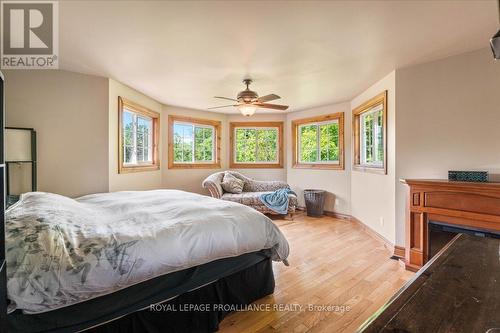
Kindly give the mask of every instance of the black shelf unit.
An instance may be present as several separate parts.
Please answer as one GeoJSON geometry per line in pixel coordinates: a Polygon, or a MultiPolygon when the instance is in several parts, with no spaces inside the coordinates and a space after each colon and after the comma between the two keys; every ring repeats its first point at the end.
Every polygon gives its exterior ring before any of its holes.
{"type": "Polygon", "coordinates": [[[4,155],[4,138],[5,110],[4,87],[4,76],[0,71],[0,235],[1,239],[0,244],[0,332],[7,332],[7,288],[6,273],[5,250],[5,205],[6,201],[5,186],[5,168],[6,170],[4,155]]]}
{"type": "Polygon", "coordinates": [[[11,195],[10,190],[10,174],[9,170],[11,164],[31,164],[31,191],[37,191],[37,161],[36,138],[36,132],[33,128],[13,127],[5,127],[6,130],[15,130],[28,131],[30,132],[31,154],[31,160],[17,160],[13,161],[7,160],[5,162],[5,178],[6,200],[6,206],[7,208],[14,203],[18,201],[19,197],[18,195],[11,195]]]}

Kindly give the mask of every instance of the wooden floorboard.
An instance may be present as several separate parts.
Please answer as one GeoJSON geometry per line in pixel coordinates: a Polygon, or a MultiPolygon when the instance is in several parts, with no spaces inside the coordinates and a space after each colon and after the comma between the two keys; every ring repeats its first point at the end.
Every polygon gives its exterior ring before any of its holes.
{"type": "Polygon", "coordinates": [[[281,263],[274,263],[276,286],[274,294],[259,300],[254,303],[286,306],[286,308],[267,311],[249,311],[232,313],[220,324],[220,332],[225,333],[260,332],[353,332],[414,275],[404,270],[397,261],[389,259],[390,254],[380,240],[374,238],[355,223],[330,217],[312,218],[299,214],[293,221],[280,219],[274,220],[288,239],[290,246],[289,267],[285,266],[281,263]],[[310,306],[339,306],[338,311],[310,311],[310,306]],[[349,307],[349,311],[341,311],[342,307],[349,307]]]}

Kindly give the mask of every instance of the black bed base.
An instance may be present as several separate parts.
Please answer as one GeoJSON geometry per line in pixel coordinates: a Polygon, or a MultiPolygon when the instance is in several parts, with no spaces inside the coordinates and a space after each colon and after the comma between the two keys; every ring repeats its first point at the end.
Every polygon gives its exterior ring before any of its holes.
{"type": "Polygon", "coordinates": [[[157,311],[149,309],[139,311],[98,327],[85,331],[85,333],[135,333],[140,332],[153,333],[214,332],[218,330],[219,324],[228,313],[231,308],[239,309],[263,297],[273,293],[275,284],[271,260],[267,259],[250,267],[195,290],[184,294],[155,307],[157,311]],[[198,311],[186,311],[191,307],[198,305],[198,311]],[[160,310],[165,308],[167,311],[160,310]]]}
{"type": "Polygon", "coordinates": [[[270,250],[263,250],[234,257],[219,259],[208,263],[160,276],[115,292],[56,310],[35,314],[23,314],[19,309],[8,315],[8,333],[59,333],[78,332],[88,330],[92,332],[212,332],[217,329],[217,325],[228,312],[222,305],[245,305],[274,291],[274,282],[270,250]],[[197,311],[188,311],[191,305],[212,303],[210,308],[197,311]],[[172,311],[163,311],[159,306],[150,311],[151,305],[162,303],[167,304],[162,308],[172,311]]]}

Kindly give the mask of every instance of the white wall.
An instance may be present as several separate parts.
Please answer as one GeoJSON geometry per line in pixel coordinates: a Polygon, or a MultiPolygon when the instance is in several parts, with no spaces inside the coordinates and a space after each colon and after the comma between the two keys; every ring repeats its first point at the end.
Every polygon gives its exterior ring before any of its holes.
{"type": "Polygon", "coordinates": [[[108,191],[108,98],[107,79],[98,77],[57,70],[6,70],[4,72],[6,80],[6,125],[14,127],[33,127],[37,132],[38,166],[38,190],[51,192],[73,197],[91,193],[104,192],[108,191]]]}
{"type": "MultiPolygon", "coordinates": [[[[447,171],[452,169],[465,170],[485,170],[490,172],[490,180],[500,181],[500,132],[497,127],[500,122],[500,65],[493,60],[489,48],[473,52],[393,71],[353,99],[349,105],[339,104],[287,114],[286,133],[286,142],[291,142],[291,120],[344,110],[346,118],[345,136],[346,140],[346,169],[343,173],[338,171],[299,169],[291,169],[291,159],[287,158],[287,180],[298,193],[302,205],[302,190],[306,187],[318,187],[335,194],[338,199],[334,202],[330,197],[324,209],[352,215],[396,245],[405,245],[405,235],[406,187],[399,182],[399,178],[447,178],[447,171]],[[388,175],[351,171],[352,155],[351,110],[384,90],[388,90],[388,142],[387,146],[388,160],[388,175]]],[[[287,155],[291,156],[291,145],[287,144],[287,155]]]]}
{"type": "MultiPolygon", "coordinates": [[[[7,126],[34,127],[38,132],[38,150],[39,154],[38,173],[39,190],[57,193],[73,197],[91,193],[126,190],[142,190],[162,188],[173,188],[200,193],[209,194],[200,184],[208,175],[228,168],[229,148],[229,121],[284,121],[286,117],[282,114],[257,114],[250,119],[239,115],[231,115],[167,106],[163,105],[151,98],[115,80],[63,71],[5,71],[7,110],[6,114],[7,126]],[[154,171],[118,174],[118,99],[119,95],[161,114],[160,119],[160,170],[154,171]],[[217,120],[222,122],[221,149],[221,169],[168,169],[167,151],[168,119],[169,114],[217,120]]],[[[237,169],[248,176],[261,180],[286,180],[286,168],[279,169],[237,169]]]]}
{"type": "Polygon", "coordinates": [[[395,99],[396,97],[396,76],[395,71],[393,71],[370,87],[351,101],[351,109],[355,108],[361,104],[385,90],[388,90],[387,113],[387,175],[373,173],[353,170],[351,174],[351,215],[358,219],[392,243],[396,240],[395,233],[396,226],[395,215],[395,184],[396,142],[395,129],[397,114],[395,99]]]}
{"type": "Polygon", "coordinates": [[[159,151],[162,152],[166,146],[166,117],[162,112],[162,104],[143,94],[123,84],[110,78],[108,82],[109,95],[109,99],[108,103],[109,107],[109,124],[107,145],[109,146],[108,164],[109,180],[109,191],[132,190],[144,190],[162,188],[162,168],[166,168],[166,160],[163,154],[160,162],[160,170],[141,172],[126,173],[118,174],[118,97],[123,97],[149,109],[160,113],[160,138],[159,151]]]}
{"type": "Polygon", "coordinates": [[[284,121],[285,169],[238,169],[244,174],[262,180],[286,180],[299,195],[300,204],[303,205],[303,188],[321,188],[329,192],[325,206],[326,210],[352,215],[390,241],[400,245],[404,244],[406,188],[399,183],[399,178],[446,178],[449,169],[486,170],[493,174],[491,179],[500,181],[500,132],[497,127],[500,122],[500,65],[494,62],[489,49],[485,49],[394,71],[348,102],[330,105],[292,113],[257,114],[251,118],[165,106],[133,89],[113,80],[63,71],[6,71],[6,126],[33,127],[38,131],[39,170],[39,190],[77,196],[89,193],[134,189],[175,188],[206,194],[200,183],[208,174],[229,168],[229,121],[284,121]],[[118,96],[122,96],[161,113],[161,170],[118,175],[118,96]],[[291,120],[337,112],[345,112],[345,171],[294,169],[291,165],[291,120]],[[167,131],[169,114],[220,120],[222,124],[221,151],[221,169],[170,170],[167,166],[167,131]],[[384,90],[388,90],[388,175],[382,175],[352,170],[352,155],[351,110],[384,90]]]}
{"type": "Polygon", "coordinates": [[[305,189],[317,188],[327,191],[325,202],[325,210],[329,211],[333,211],[344,214],[350,214],[350,174],[351,156],[350,152],[351,146],[351,115],[349,103],[340,103],[287,114],[285,130],[287,144],[286,149],[288,158],[286,163],[287,169],[286,171],[287,181],[291,186],[293,190],[297,192],[300,206],[304,206],[303,191],[305,189]],[[344,130],[345,170],[309,169],[300,169],[292,167],[292,138],[291,124],[293,120],[327,114],[333,113],[344,112],[344,130]]]}
{"type": "MultiPolygon", "coordinates": [[[[397,92],[396,99],[398,112],[397,123],[397,165],[396,178],[438,178],[447,179],[447,170],[484,170],[492,173],[492,180],[500,181],[500,63],[494,61],[489,49],[481,50],[399,70],[396,73],[397,92]]],[[[396,244],[404,244],[404,236],[406,197],[406,187],[398,182],[397,187],[397,233],[396,244]]]]}

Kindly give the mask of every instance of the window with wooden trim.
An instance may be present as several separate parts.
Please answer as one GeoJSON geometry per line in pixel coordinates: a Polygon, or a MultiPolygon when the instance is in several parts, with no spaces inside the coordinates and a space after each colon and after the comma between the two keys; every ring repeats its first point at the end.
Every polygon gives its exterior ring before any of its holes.
{"type": "Polygon", "coordinates": [[[387,91],[386,91],[372,98],[353,110],[353,133],[354,149],[353,170],[373,172],[387,174],[386,164],[387,158],[387,130],[386,126],[387,112],[387,91]]]}
{"type": "Polygon", "coordinates": [[[220,140],[221,122],[217,121],[170,115],[169,118],[168,154],[169,168],[173,169],[178,168],[220,168],[220,140]]]}
{"type": "Polygon", "coordinates": [[[158,170],[160,165],[158,151],[160,123],[160,114],[124,98],[118,97],[119,113],[119,173],[135,172],[155,170],[158,170]]]}
{"type": "Polygon", "coordinates": [[[283,137],[283,122],[230,122],[230,168],[283,168],[283,151],[282,147],[283,137]]]}
{"type": "Polygon", "coordinates": [[[303,119],[292,121],[292,136],[293,168],[299,168],[332,169],[344,169],[344,112],[303,119]]]}

